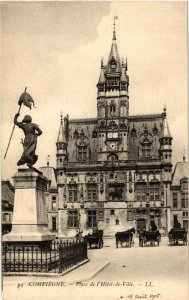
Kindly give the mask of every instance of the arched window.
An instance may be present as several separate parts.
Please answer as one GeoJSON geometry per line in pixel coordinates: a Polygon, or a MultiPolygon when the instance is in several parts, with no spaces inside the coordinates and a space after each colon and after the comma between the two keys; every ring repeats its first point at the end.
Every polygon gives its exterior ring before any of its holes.
{"type": "Polygon", "coordinates": [[[107,158],[107,160],[113,162],[118,160],[118,158],[117,154],[109,154],[107,158]]]}
{"type": "Polygon", "coordinates": [[[121,105],[120,110],[120,116],[122,117],[126,116],[126,106],[121,105]]]}
{"type": "Polygon", "coordinates": [[[99,109],[99,116],[100,118],[104,118],[105,116],[105,107],[103,106],[102,105],[99,109]]]}
{"type": "Polygon", "coordinates": [[[116,218],[115,223],[117,225],[119,225],[119,220],[120,219],[116,218]]]}
{"type": "Polygon", "coordinates": [[[188,182],[187,178],[183,178],[181,181],[181,189],[184,190],[188,190],[188,182]]]}
{"type": "Polygon", "coordinates": [[[109,108],[110,110],[110,115],[114,115],[116,111],[116,107],[115,104],[110,104],[109,108]]]}

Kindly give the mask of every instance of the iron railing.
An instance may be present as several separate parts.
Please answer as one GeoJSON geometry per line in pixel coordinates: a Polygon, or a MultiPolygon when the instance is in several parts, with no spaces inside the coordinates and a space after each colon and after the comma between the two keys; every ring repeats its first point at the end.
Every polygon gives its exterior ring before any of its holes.
{"type": "Polygon", "coordinates": [[[50,247],[42,248],[41,249],[37,246],[33,245],[28,246],[22,245],[10,245],[7,243],[3,243],[2,250],[2,269],[3,273],[12,272],[18,272],[47,273],[47,272],[60,273],[81,262],[87,259],[87,244],[84,240],[72,241],[68,241],[56,240],[51,243],[50,247]]]}

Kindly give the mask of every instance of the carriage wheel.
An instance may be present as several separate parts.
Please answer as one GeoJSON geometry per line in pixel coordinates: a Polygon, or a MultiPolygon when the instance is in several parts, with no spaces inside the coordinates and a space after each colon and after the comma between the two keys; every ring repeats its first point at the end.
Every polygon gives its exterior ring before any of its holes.
{"type": "Polygon", "coordinates": [[[143,240],[141,240],[143,239],[139,240],[139,246],[142,247],[143,247],[143,240]]]}
{"type": "Polygon", "coordinates": [[[98,247],[100,250],[103,246],[103,241],[101,240],[100,239],[98,243],[98,247]]]}

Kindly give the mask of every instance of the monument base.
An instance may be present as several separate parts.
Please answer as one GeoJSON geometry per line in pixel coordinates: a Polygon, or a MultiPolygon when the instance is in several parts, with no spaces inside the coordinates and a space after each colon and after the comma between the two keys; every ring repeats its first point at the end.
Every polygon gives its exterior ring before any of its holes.
{"type": "Polygon", "coordinates": [[[3,235],[3,242],[13,244],[17,243],[22,244],[42,244],[51,242],[55,238],[55,234],[52,234],[48,229],[46,206],[45,193],[47,189],[47,180],[42,174],[42,173],[35,169],[19,169],[15,176],[13,177],[14,181],[15,191],[14,207],[12,225],[12,230],[9,234],[3,235]]]}

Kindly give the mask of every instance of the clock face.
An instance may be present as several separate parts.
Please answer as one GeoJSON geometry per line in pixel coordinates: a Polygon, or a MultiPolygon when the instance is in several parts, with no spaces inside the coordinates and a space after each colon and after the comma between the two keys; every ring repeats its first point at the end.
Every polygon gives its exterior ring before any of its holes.
{"type": "Polygon", "coordinates": [[[111,142],[109,145],[110,150],[117,150],[117,143],[115,142],[111,142]]]}

